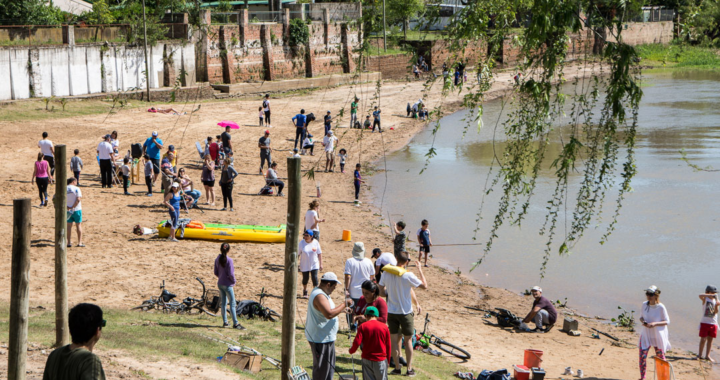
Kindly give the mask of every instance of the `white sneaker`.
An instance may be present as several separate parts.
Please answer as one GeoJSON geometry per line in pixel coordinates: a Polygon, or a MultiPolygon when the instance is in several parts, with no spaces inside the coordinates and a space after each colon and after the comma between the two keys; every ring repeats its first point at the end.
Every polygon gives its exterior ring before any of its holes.
{"type": "Polygon", "coordinates": [[[574,373],[571,367],[566,367],[565,372],[564,371],[563,375],[570,375],[570,376],[574,375],[574,373]]]}
{"type": "Polygon", "coordinates": [[[577,372],[577,377],[579,378],[583,378],[584,376],[584,374],[582,370],[580,369],[578,369],[577,372]]]}

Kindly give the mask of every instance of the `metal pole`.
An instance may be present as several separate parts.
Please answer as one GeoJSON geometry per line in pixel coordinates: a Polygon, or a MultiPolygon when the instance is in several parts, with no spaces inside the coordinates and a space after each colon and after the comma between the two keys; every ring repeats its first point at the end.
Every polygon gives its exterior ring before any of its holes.
{"type": "Polygon", "coordinates": [[[148,48],[147,43],[147,36],[146,17],[146,13],[145,0],[142,1],[143,11],[143,17],[144,39],[144,53],[145,63],[146,79],[146,83],[147,101],[149,102],[151,101],[150,96],[150,92],[149,81],[150,77],[148,59],[147,52],[148,48]]]}
{"type": "Polygon", "coordinates": [[[29,257],[31,234],[31,200],[27,198],[13,200],[13,224],[11,274],[9,332],[8,355],[8,380],[25,380],[26,374],[27,341],[28,327],[29,299],[29,275],[30,261],[29,257]]]}
{"type": "Polygon", "coordinates": [[[68,321],[67,272],[67,185],[67,176],[66,145],[56,145],[55,150],[56,174],[55,178],[56,182],[56,189],[54,197],[55,215],[55,296],[56,318],[56,347],[61,347],[70,343],[68,321]]]}
{"type": "Polygon", "coordinates": [[[295,363],[295,332],[298,260],[298,249],[299,231],[305,226],[300,224],[301,204],[301,158],[288,157],[287,161],[288,171],[288,199],[285,256],[285,266],[282,320],[282,347],[281,360],[282,364],[281,379],[285,379],[295,363]]]}
{"type": "Polygon", "coordinates": [[[387,52],[387,43],[386,39],[387,35],[386,24],[386,2],[387,1],[383,0],[383,37],[384,51],[387,52]]]}

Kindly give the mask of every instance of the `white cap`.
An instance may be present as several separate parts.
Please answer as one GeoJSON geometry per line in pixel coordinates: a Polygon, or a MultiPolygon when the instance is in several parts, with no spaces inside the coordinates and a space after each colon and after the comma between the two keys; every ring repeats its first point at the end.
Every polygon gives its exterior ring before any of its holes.
{"type": "Polygon", "coordinates": [[[647,293],[650,293],[654,294],[656,293],[658,289],[657,286],[653,285],[652,284],[649,288],[645,289],[646,294],[647,293]]]}
{"type": "Polygon", "coordinates": [[[179,187],[179,184],[176,182],[175,182],[171,185],[174,189],[175,188],[179,187]]]}
{"type": "Polygon", "coordinates": [[[335,273],[331,272],[327,272],[321,276],[321,281],[335,282],[339,284],[341,283],[338,279],[337,275],[335,273]]]}
{"type": "Polygon", "coordinates": [[[534,286],[532,289],[532,291],[535,291],[542,292],[542,288],[538,286],[534,286]]]}
{"type": "Polygon", "coordinates": [[[158,136],[158,132],[157,131],[153,131],[152,134],[153,137],[157,137],[158,136]]]}

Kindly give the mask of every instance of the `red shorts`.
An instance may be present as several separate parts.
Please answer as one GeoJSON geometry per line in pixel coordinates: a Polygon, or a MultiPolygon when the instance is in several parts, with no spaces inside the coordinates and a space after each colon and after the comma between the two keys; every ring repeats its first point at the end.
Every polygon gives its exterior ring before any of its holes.
{"type": "Polygon", "coordinates": [[[702,338],[709,337],[716,338],[717,336],[718,325],[714,324],[710,324],[702,323],[700,325],[699,337],[702,338]]]}

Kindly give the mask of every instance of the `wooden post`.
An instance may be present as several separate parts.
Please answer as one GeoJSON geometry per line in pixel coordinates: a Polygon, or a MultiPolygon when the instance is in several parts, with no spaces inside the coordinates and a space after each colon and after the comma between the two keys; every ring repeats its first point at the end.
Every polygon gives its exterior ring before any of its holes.
{"type": "Polygon", "coordinates": [[[8,380],[24,380],[26,376],[26,367],[27,345],[29,301],[29,272],[30,262],[29,255],[31,235],[31,200],[27,198],[13,200],[13,225],[10,303],[8,361],[8,380]]]}
{"type": "Polygon", "coordinates": [[[147,38],[146,15],[146,11],[145,0],[142,0],[143,18],[143,26],[144,38],[143,42],[144,50],[145,70],[146,74],[146,94],[147,98],[146,101],[149,102],[151,101],[150,96],[150,74],[148,62],[148,53],[147,38]]]}
{"type": "Polygon", "coordinates": [[[56,182],[56,189],[54,197],[55,215],[55,296],[56,318],[56,347],[61,347],[70,343],[69,335],[68,318],[67,277],[67,232],[67,176],[66,145],[56,145],[55,150],[56,174],[55,178],[56,182]]]}
{"type": "Polygon", "coordinates": [[[299,231],[305,226],[300,223],[301,205],[301,158],[288,157],[287,161],[288,169],[288,199],[285,256],[285,266],[282,320],[282,347],[281,360],[282,364],[281,379],[285,379],[289,371],[295,364],[295,332],[297,285],[299,231]]]}

